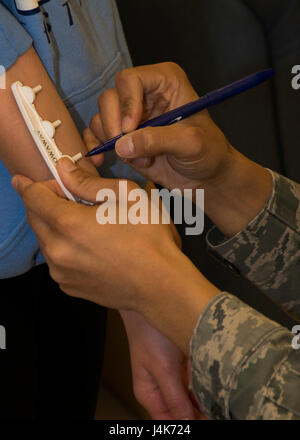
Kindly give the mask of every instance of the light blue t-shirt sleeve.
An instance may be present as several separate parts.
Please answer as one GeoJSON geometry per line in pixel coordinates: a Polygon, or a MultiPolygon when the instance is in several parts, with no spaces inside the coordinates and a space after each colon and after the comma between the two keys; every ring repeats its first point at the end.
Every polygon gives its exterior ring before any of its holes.
{"type": "MultiPolygon", "coordinates": [[[[28,5],[36,5],[28,0],[0,0],[0,62],[7,70],[32,44],[54,84],[61,98],[68,109],[79,131],[88,126],[91,117],[98,111],[97,98],[105,89],[114,87],[114,78],[117,72],[130,65],[130,57],[116,6],[115,0],[71,0],[67,2],[59,0],[39,1],[38,7],[28,11],[28,5]]],[[[11,186],[11,177],[3,162],[0,161],[0,279],[20,275],[43,261],[35,235],[26,221],[26,213],[21,199],[11,186]]],[[[143,185],[144,179],[129,167],[118,160],[114,152],[109,152],[101,169],[101,174],[106,177],[130,178],[143,185]]]]}
{"type": "MultiPolygon", "coordinates": [[[[16,194],[10,184],[11,175],[0,160],[0,191],[1,189],[0,202],[0,278],[12,276],[29,270],[35,263],[35,255],[38,251],[38,246],[36,238],[33,232],[27,223],[25,210],[21,200],[16,194]],[[31,249],[32,258],[24,259],[22,252],[14,252],[16,248],[23,250],[27,249],[31,249]]],[[[1,72],[10,68],[17,60],[22,55],[32,46],[32,38],[24,29],[18,21],[4,5],[0,3],[0,60],[1,72]]]]}
{"type": "Polygon", "coordinates": [[[29,49],[32,43],[32,39],[29,34],[25,31],[20,23],[16,19],[8,10],[7,8],[0,3],[0,65],[4,67],[6,70],[24,53],[29,49]]]}

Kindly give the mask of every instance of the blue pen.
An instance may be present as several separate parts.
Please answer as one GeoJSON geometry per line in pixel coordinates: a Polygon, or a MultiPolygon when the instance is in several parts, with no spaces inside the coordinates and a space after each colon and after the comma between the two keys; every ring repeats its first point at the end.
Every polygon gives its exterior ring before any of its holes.
{"type": "MultiPolygon", "coordinates": [[[[234,96],[242,93],[258,85],[272,77],[275,73],[273,69],[268,69],[250,75],[238,81],[224,87],[211,92],[198,99],[161,115],[145,122],[137,127],[137,130],[146,127],[167,126],[182,120],[207,108],[222,102],[234,96]]],[[[110,139],[101,145],[96,147],[86,154],[86,157],[88,157],[106,152],[115,148],[116,141],[125,135],[123,133],[111,139],[110,139]]]]}

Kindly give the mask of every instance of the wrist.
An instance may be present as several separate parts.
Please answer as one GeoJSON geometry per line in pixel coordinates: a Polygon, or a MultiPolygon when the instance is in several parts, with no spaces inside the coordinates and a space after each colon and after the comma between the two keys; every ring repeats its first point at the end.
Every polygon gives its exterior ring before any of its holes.
{"type": "Polygon", "coordinates": [[[248,225],[264,207],[272,192],[272,177],[269,171],[244,156],[232,148],[231,157],[221,173],[214,179],[204,184],[203,186],[205,193],[205,212],[212,221],[225,236],[230,237],[235,235],[248,225]]]}
{"type": "Polygon", "coordinates": [[[160,288],[152,292],[144,303],[140,312],[151,325],[156,328],[174,342],[181,350],[187,354],[189,353],[189,343],[196,325],[202,312],[208,303],[221,292],[205,278],[184,254],[176,249],[161,268],[160,275],[161,279],[160,288]]]}

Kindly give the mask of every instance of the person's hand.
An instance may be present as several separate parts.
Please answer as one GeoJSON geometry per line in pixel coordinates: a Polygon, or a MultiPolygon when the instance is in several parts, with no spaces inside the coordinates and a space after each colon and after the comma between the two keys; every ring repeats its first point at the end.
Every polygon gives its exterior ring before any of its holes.
{"type": "MultiPolygon", "coordinates": [[[[182,69],[174,63],[164,63],[154,65],[125,69],[116,76],[115,88],[105,91],[99,98],[99,113],[94,116],[84,134],[84,141],[89,150],[108,139],[123,132],[128,133],[116,142],[116,151],[119,156],[147,178],[169,189],[177,188],[181,190],[203,188],[205,192],[205,212],[226,237],[233,236],[244,228],[263,208],[272,191],[272,178],[267,170],[246,158],[233,148],[224,135],[211,119],[209,113],[205,110],[182,121],[166,127],[149,127],[134,131],[140,123],[198,98],[196,93],[182,69]]],[[[102,157],[93,156],[93,160],[98,164],[102,161],[102,157]]],[[[193,191],[194,200],[197,192],[193,191]]]]}
{"type": "MultiPolygon", "coordinates": [[[[99,224],[96,219],[98,206],[86,206],[65,200],[57,182],[34,183],[25,177],[15,176],[12,183],[22,197],[26,207],[28,221],[36,233],[42,252],[48,263],[51,275],[60,285],[61,289],[72,296],[84,298],[99,304],[112,308],[139,311],[153,325],[173,340],[187,353],[189,340],[201,312],[206,305],[219,291],[207,281],[190,261],[179,249],[170,226],[162,223],[156,224],[118,224],[99,224]],[[181,321],[182,309],[186,314],[186,321],[181,321]]],[[[67,159],[62,159],[58,165],[61,179],[70,192],[84,200],[95,202],[99,189],[112,189],[118,199],[119,180],[104,179],[87,174],[67,159]]],[[[138,188],[136,184],[128,182],[128,189],[138,188]]],[[[118,215],[118,201],[115,207],[118,215]]]]}
{"type": "MultiPolygon", "coordinates": [[[[18,185],[17,189],[26,206],[28,222],[35,229],[43,253],[49,265],[51,275],[60,285],[63,290],[73,296],[85,296],[86,299],[100,303],[108,307],[124,309],[135,309],[141,306],[136,303],[142,299],[138,292],[142,288],[147,269],[151,270],[153,284],[160,264],[179,252],[169,224],[131,224],[128,220],[127,224],[119,224],[119,180],[99,178],[85,172],[66,158],[61,160],[57,167],[63,182],[73,194],[86,201],[95,203],[95,206],[86,206],[65,200],[58,184],[54,181],[35,183],[25,177],[17,176],[18,185]],[[112,190],[116,197],[116,223],[99,224],[97,220],[97,210],[101,204],[96,199],[100,189],[112,190]],[[114,296],[110,295],[111,291],[117,292],[114,296]]],[[[128,191],[140,188],[133,182],[127,181],[128,191]]],[[[146,196],[146,204],[150,203],[146,196]]]]}
{"type": "MultiPolygon", "coordinates": [[[[197,114],[171,126],[163,127],[148,127],[126,135],[117,142],[116,151],[120,158],[129,161],[130,165],[151,180],[169,189],[176,188],[181,189],[203,187],[206,180],[219,179],[231,163],[232,153],[232,147],[210,117],[208,111],[203,111],[197,114]]],[[[121,71],[116,77],[115,81],[116,87],[106,91],[98,98],[99,112],[91,119],[90,127],[84,131],[84,140],[89,150],[108,139],[117,135],[122,132],[126,133],[134,131],[140,123],[187,103],[198,98],[183,70],[177,65],[173,63],[163,63],[154,65],[132,68],[121,71]]],[[[98,166],[102,158],[94,155],[93,159],[98,166]]]]}
{"type": "Polygon", "coordinates": [[[135,312],[122,312],[121,315],[123,319],[127,334],[129,343],[133,380],[134,392],[138,401],[147,411],[154,420],[172,420],[195,419],[197,412],[190,399],[188,390],[183,380],[184,372],[187,363],[185,355],[179,350],[173,342],[149,325],[141,315],[135,312]]]}

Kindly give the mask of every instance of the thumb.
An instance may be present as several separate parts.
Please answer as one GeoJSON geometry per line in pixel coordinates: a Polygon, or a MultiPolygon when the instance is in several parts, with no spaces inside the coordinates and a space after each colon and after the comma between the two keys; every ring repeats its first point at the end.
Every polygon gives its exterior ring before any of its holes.
{"type": "Polygon", "coordinates": [[[91,202],[96,203],[96,197],[99,190],[104,189],[113,189],[117,194],[118,186],[118,181],[113,179],[109,179],[98,177],[89,173],[85,171],[76,164],[71,160],[67,158],[63,158],[58,161],[57,166],[57,170],[63,183],[70,192],[81,199],[91,202]]]}
{"type": "Polygon", "coordinates": [[[196,154],[199,150],[201,146],[201,131],[197,127],[184,124],[175,124],[171,126],[161,127],[149,127],[141,129],[121,137],[116,144],[116,152],[121,158],[132,159],[143,157],[152,157],[164,154],[168,154],[176,156],[178,158],[196,154]]]}
{"type": "Polygon", "coordinates": [[[20,175],[16,175],[12,178],[11,183],[13,187],[19,194],[22,197],[25,190],[34,183],[32,180],[24,176],[20,175]]]}

